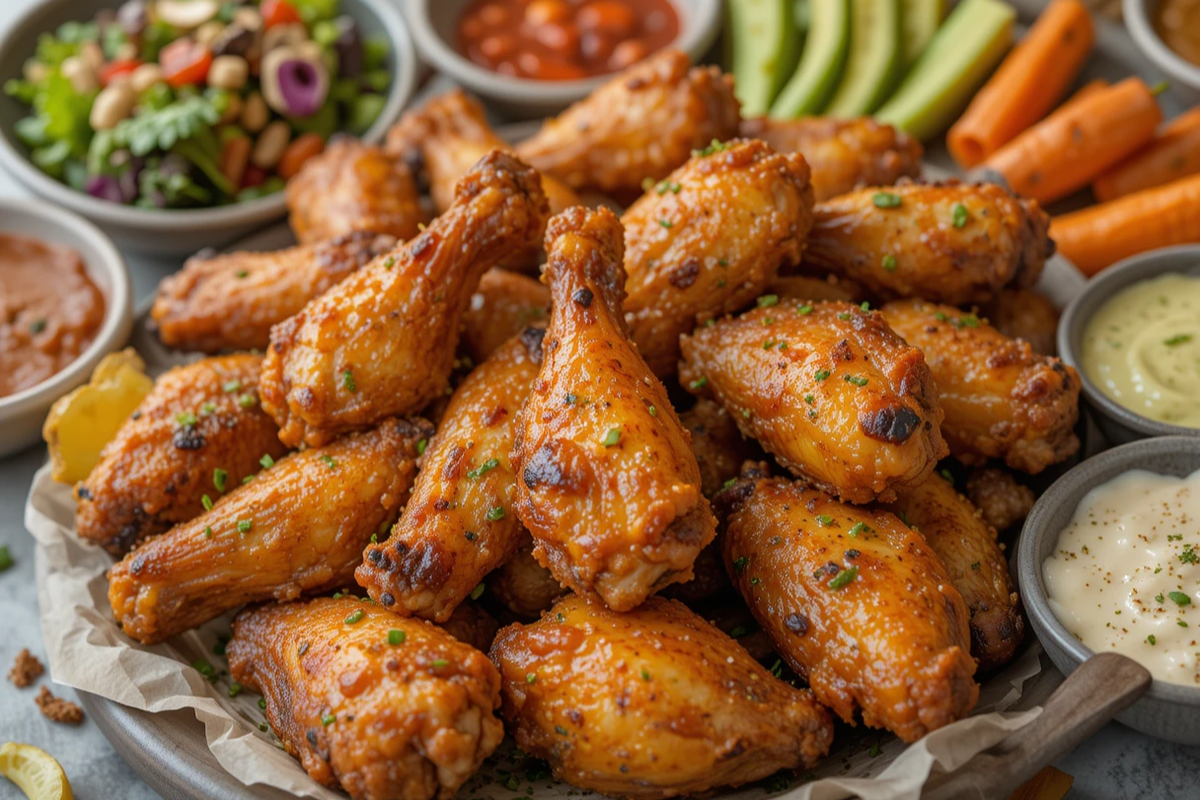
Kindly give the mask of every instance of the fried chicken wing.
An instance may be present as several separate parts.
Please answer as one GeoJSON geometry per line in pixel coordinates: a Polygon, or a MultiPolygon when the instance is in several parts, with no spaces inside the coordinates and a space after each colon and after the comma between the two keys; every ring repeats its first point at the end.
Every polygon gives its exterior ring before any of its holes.
{"type": "Polygon", "coordinates": [[[475,369],[454,393],[424,459],[411,498],[388,540],[368,546],[355,577],[376,602],[399,613],[443,622],[483,579],[513,553],[526,532],[512,508],[515,497],[515,477],[510,458],[516,417],[538,375],[544,330],[529,327],[475,369]]]}
{"type": "Polygon", "coordinates": [[[739,310],[763,292],[783,264],[798,262],[812,219],[812,194],[803,157],[779,155],[761,142],[739,140],[693,158],[636,201],[621,218],[626,232],[626,314],[633,337],[644,359],[659,378],[674,374],[679,358],[679,335],[693,331],[698,321],[739,310]]]}
{"type": "Polygon", "coordinates": [[[517,513],[536,541],[535,555],[559,580],[581,594],[597,595],[616,611],[630,610],[663,585],[690,578],[694,557],[715,535],[715,520],[701,491],[700,473],[685,430],[670,403],[665,388],[651,373],[628,336],[621,305],[625,275],[622,265],[622,229],[615,216],[605,208],[594,212],[577,207],[552,218],[547,234],[548,262],[544,277],[551,286],[553,304],[540,373],[521,414],[512,458],[517,480],[517,513]]]}
{"type": "Polygon", "coordinates": [[[995,184],[968,184],[952,181],[938,184],[904,184],[882,188],[864,188],[817,204],[804,262],[805,271],[830,272],[857,281],[882,298],[917,297],[956,305],[987,302],[998,290],[1012,283],[1021,289],[1035,284],[1054,245],[1047,235],[1049,218],[1035,201],[1018,198],[995,184]]]}
{"type": "Polygon", "coordinates": [[[448,800],[503,740],[503,726],[493,711],[499,704],[499,675],[485,655],[427,622],[402,618],[353,597],[259,606],[242,612],[236,620],[227,650],[232,678],[248,688],[263,694],[267,719],[284,747],[319,784],[345,790],[354,800],[448,800]]]}
{"type": "Polygon", "coordinates": [[[558,581],[548,569],[540,564],[533,555],[533,543],[527,532],[515,551],[500,568],[490,574],[487,579],[487,593],[496,599],[518,617],[533,618],[548,608],[568,591],[558,581]]]}
{"type": "Polygon", "coordinates": [[[637,195],[644,179],[660,180],[688,160],[691,152],[715,141],[723,142],[737,135],[740,107],[733,91],[732,78],[714,67],[693,67],[687,55],[677,50],[664,50],[634,65],[543,125],[536,135],[516,146],[518,154],[541,171],[554,175],[576,190],[590,189],[619,196],[637,195]]]}
{"type": "Polygon", "coordinates": [[[817,203],[851,191],[860,185],[888,186],[905,177],[920,177],[923,153],[920,142],[891,126],[869,118],[841,119],[829,117],[804,117],[796,119],[774,119],[762,117],[741,121],[740,136],[762,140],[781,153],[802,153],[812,170],[812,183],[817,203]]]}
{"type": "Polygon", "coordinates": [[[946,417],[941,430],[954,456],[967,465],[981,464],[988,458],[1002,459],[1011,468],[1034,474],[1074,454],[1081,445],[1073,430],[1078,417],[1081,382],[1076,370],[1055,358],[1035,354],[1028,342],[1011,339],[973,314],[966,314],[953,307],[912,300],[889,303],[880,310],[890,326],[913,346],[921,348],[932,372],[946,417]]]}
{"type": "Polygon", "coordinates": [[[733,640],[676,601],[655,597],[629,613],[619,614],[574,596],[562,600],[536,624],[507,626],[499,634],[490,654],[502,674],[502,715],[522,752],[548,761],[555,776],[575,786],[613,797],[653,800],[749,783],[786,768],[810,767],[828,751],[833,736],[830,715],[805,692],[776,679],[733,640]]]}
{"type": "Polygon", "coordinates": [[[392,250],[398,242],[392,235],[355,231],[329,240],[270,252],[241,252],[198,255],[188,259],[180,271],[164,279],[158,287],[151,313],[162,344],[176,349],[214,353],[229,350],[265,350],[270,344],[270,329],[303,309],[306,304],[376,257],[392,250]]]}
{"type": "Polygon", "coordinates": [[[690,409],[679,415],[690,434],[692,447],[700,470],[702,491],[706,497],[710,497],[720,490],[727,481],[738,476],[743,462],[761,457],[761,451],[752,440],[746,438],[725,408],[713,400],[702,398],[690,409]]]}
{"type": "Polygon", "coordinates": [[[248,354],[206,359],[168,371],[157,379],[151,391],[102,452],[99,463],[75,489],[77,535],[120,557],[136,544],[202,514],[204,496],[218,497],[223,486],[237,487],[243,478],[260,470],[260,458],[279,458],[287,451],[278,438],[276,424],[259,406],[257,395],[262,358],[248,354]]]}
{"type": "Polygon", "coordinates": [[[209,511],[138,547],[109,571],[109,602],[125,633],[145,644],[159,642],[195,627],[244,603],[270,599],[290,601],[307,592],[320,592],[349,585],[371,535],[393,523],[407,498],[416,470],[417,442],[433,432],[424,419],[411,422],[391,419],[369,432],[347,436],[323,448],[313,448],[289,455],[218,500],[209,511]]]}
{"type": "Polygon", "coordinates": [[[1011,338],[1020,338],[1028,341],[1035,352],[1052,357],[1057,354],[1057,336],[1059,313],[1051,301],[1043,295],[1030,289],[1003,289],[989,302],[982,305],[980,311],[997,330],[1011,338]]]}
{"type": "Polygon", "coordinates": [[[735,505],[724,532],[725,561],[734,582],[783,657],[808,682],[819,701],[850,724],[858,707],[867,726],[887,728],[909,742],[967,715],[978,699],[974,661],[970,656],[969,610],[940,561],[921,537],[890,513],[842,504],[813,489],[780,479],[764,479],[732,487],[735,505]]]}
{"type": "Polygon", "coordinates": [[[1011,660],[1023,636],[1024,623],[1018,607],[1018,597],[1009,578],[1008,563],[998,545],[996,530],[987,524],[979,510],[955,490],[952,484],[939,475],[933,475],[920,485],[904,491],[888,508],[911,527],[917,530],[949,574],[954,586],[962,596],[970,613],[971,653],[981,669],[990,669],[1004,664],[1011,660]]]}
{"type": "Polygon", "coordinates": [[[463,317],[462,348],[476,363],[481,363],[510,339],[531,324],[545,323],[549,316],[550,294],[546,286],[531,277],[501,269],[493,269],[484,273],[463,317]]]}
{"type": "Polygon", "coordinates": [[[979,508],[988,524],[998,531],[1004,531],[1020,523],[1027,517],[1036,501],[1032,489],[1017,482],[1012,473],[1005,469],[996,467],[980,466],[971,471],[966,483],[966,494],[974,505],[979,508]]]}
{"type": "Polygon", "coordinates": [[[851,503],[894,498],[896,491],[923,481],[947,450],[938,429],[943,417],[928,366],[919,349],[909,346],[887,326],[880,314],[839,301],[811,304],[764,298],[756,309],[735,318],[727,318],[684,337],[680,381],[694,393],[719,400],[745,435],[754,438],[787,469],[851,503]]]}
{"type": "Polygon", "coordinates": [[[307,305],[304,310],[274,328],[263,372],[263,404],[280,425],[280,439],[292,445],[321,445],[342,432],[367,428],[389,415],[414,413],[445,390],[453,363],[462,316],[483,272],[509,255],[540,240],[548,212],[536,172],[509,155],[495,151],[484,157],[459,183],[457,202],[413,241],[380,257],[307,305]]]}

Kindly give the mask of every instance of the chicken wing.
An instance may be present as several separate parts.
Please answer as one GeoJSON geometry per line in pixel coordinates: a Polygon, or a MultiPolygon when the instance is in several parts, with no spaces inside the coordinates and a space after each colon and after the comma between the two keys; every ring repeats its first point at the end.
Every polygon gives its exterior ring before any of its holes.
{"type": "Polygon", "coordinates": [[[515,552],[506,560],[502,566],[488,576],[485,590],[518,617],[535,618],[568,591],[558,581],[548,569],[540,564],[533,555],[533,543],[527,532],[515,552]]]}
{"type": "Polygon", "coordinates": [[[741,121],[740,136],[762,140],[781,153],[802,153],[812,170],[812,183],[817,203],[851,191],[860,185],[888,186],[905,177],[918,178],[921,172],[923,152],[920,142],[889,125],[877,122],[871,118],[839,119],[828,117],[804,117],[796,119],[774,119],[763,117],[741,121]]]}
{"type": "Polygon", "coordinates": [[[971,652],[981,669],[995,668],[1011,660],[1023,636],[1024,623],[1018,607],[1018,597],[1009,578],[1008,563],[998,545],[996,530],[987,524],[981,513],[946,480],[939,475],[933,475],[920,485],[904,491],[888,508],[911,527],[917,530],[949,574],[954,586],[962,596],[970,613],[971,652]]]}
{"type": "Polygon", "coordinates": [[[263,404],[280,425],[280,438],[287,444],[321,445],[342,432],[367,428],[388,415],[414,413],[445,390],[452,367],[462,316],[482,274],[491,266],[541,238],[548,212],[537,173],[508,154],[492,151],[459,182],[456,204],[410,243],[372,261],[273,330],[263,372],[263,404]]]}
{"type": "Polygon", "coordinates": [[[402,618],[352,597],[257,606],[238,615],[227,650],[232,678],[251,690],[263,693],[267,719],[286,751],[297,759],[312,778],[325,786],[344,789],[354,800],[449,800],[503,739],[503,725],[493,712],[499,703],[499,678],[496,668],[479,652],[429,623],[402,618]]]}
{"type": "Polygon", "coordinates": [[[407,499],[414,478],[418,441],[431,435],[433,429],[423,419],[410,422],[391,419],[370,432],[345,437],[325,447],[308,449],[288,456],[217,501],[209,511],[138,547],[109,571],[109,601],[125,633],[146,644],[159,642],[195,627],[245,603],[272,598],[281,601],[349,585],[370,537],[393,523],[407,499]]]}
{"type": "Polygon", "coordinates": [[[738,140],[695,156],[631,206],[621,218],[626,232],[626,317],[643,358],[659,378],[674,374],[679,358],[679,335],[693,331],[698,321],[739,310],[763,292],[783,264],[798,262],[811,223],[813,198],[803,157],[779,155],[760,142],[738,140]]]}
{"type": "Polygon", "coordinates": [[[493,269],[484,273],[463,317],[462,348],[475,363],[481,363],[510,339],[531,324],[545,323],[549,316],[550,294],[547,288],[535,279],[502,269],[493,269]]]}
{"type": "Polygon", "coordinates": [[[909,742],[967,715],[978,699],[974,661],[970,656],[969,611],[942,564],[922,538],[890,513],[842,504],[817,491],[781,479],[764,479],[731,488],[735,505],[724,534],[725,561],[734,582],[783,657],[808,682],[819,701],[850,724],[858,707],[867,726],[887,728],[909,742]]]}
{"type": "Polygon", "coordinates": [[[510,460],[516,416],[539,373],[543,329],[530,328],[511,340],[469,375],[452,397],[424,459],[411,499],[387,541],[368,546],[355,577],[375,601],[397,613],[443,622],[483,579],[513,553],[526,531],[511,509],[515,496],[514,472],[510,460]]]}
{"type": "Polygon", "coordinates": [[[950,307],[913,300],[889,303],[880,310],[890,326],[913,346],[921,348],[932,372],[945,416],[942,432],[956,458],[968,465],[982,464],[988,457],[1002,459],[1011,468],[1034,474],[1074,454],[1081,445],[1073,430],[1077,421],[1081,381],[1075,369],[1054,358],[1035,354],[1028,342],[1011,339],[974,315],[950,307]]]}
{"type": "Polygon", "coordinates": [[[690,409],[679,415],[690,434],[692,447],[700,470],[702,491],[706,497],[710,497],[720,490],[726,482],[738,476],[743,462],[761,457],[762,453],[755,443],[744,436],[728,412],[718,403],[709,399],[702,398],[690,409]]]}
{"type": "Polygon", "coordinates": [[[301,311],[305,305],[377,256],[391,251],[398,242],[392,235],[355,231],[330,240],[271,252],[239,252],[217,255],[209,252],[189,258],[181,271],[165,278],[158,287],[151,313],[162,344],[172,348],[210,353],[232,350],[265,350],[270,344],[270,328],[301,311]]]}
{"type": "Polygon", "coordinates": [[[864,188],[817,204],[804,261],[804,270],[822,274],[829,272],[857,281],[882,298],[915,297],[958,305],[987,302],[1000,288],[1013,284],[1022,289],[1036,282],[1054,246],[1047,234],[1049,218],[1034,200],[1020,199],[995,184],[973,185],[950,181],[939,184],[904,184],[883,188],[864,188]]]}
{"type": "Polygon", "coordinates": [[[948,451],[939,431],[942,415],[932,377],[919,349],[909,346],[887,326],[880,314],[847,303],[831,302],[810,304],[764,296],[756,309],[735,318],[727,318],[684,337],[680,381],[695,394],[715,398],[725,407],[744,434],[755,439],[787,469],[851,503],[894,498],[896,491],[921,482],[948,451]]]}
{"type": "Polygon", "coordinates": [[[642,61],[612,79],[555,118],[548,120],[536,134],[517,146],[518,155],[542,171],[556,176],[576,190],[590,189],[619,196],[637,195],[644,179],[660,180],[686,162],[692,151],[736,136],[740,113],[731,78],[714,67],[693,67],[687,55],[677,50],[664,50],[642,61]]]}
{"type": "Polygon", "coordinates": [[[103,451],[96,467],[76,488],[76,534],[120,557],[136,544],[202,514],[205,496],[218,497],[227,488],[232,489],[260,468],[260,458],[279,458],[287,451],[277,437],[277,425],[259,406],[257,394],[262,358],[252,354],[207,359],[166,372],[103,451]]]}
{"type": "Polygon", "coordinates": [[[783,299],[791,299],[811,302],[818,301],[833,300],[854,303],[860,303],[866,294],[863,287],[847,279],[831,275],[824,278],[802,275],[779,275],[770,283],[767,290],[783,299]]]}
{"type": "Polygon", "coordinates": [[[715,535],[715,520],[701,491],[699,470],[684,428],[669,401],[665,388],[650,372],[627,333],[621,307],[625,275],[622,265],[622,229],[609,210],[590,211],[577,207],[552,218],[547,234],[548,262],[544,277],[551,286],[553,303],[540,374],[520,416],[512,460],[517,480],[517,513],[536,541],[535,556],[562,582],[581,594],[598,595],[615,611],[633,609],[661,586],[690,577],[694,557],[715,535]]]}
{"type": "Polygon", "coordinates": [[[971,471],[966,483],[966,494],[974,505],[979,508],[987,523],[998,531],[1004,531],[1022,522],[1032,509],[1036,499],[1031,488],[1017,482],[1012,473],[1005,469],[996,467],[980,466],[971,471]]]}
{"type": "Polygon", "coordinates": [[[330,239],[355,231],[388,234],[402,240],[413,238],[430,218],[421,206],[417,187],[409,169],[379,148],[348,137],[342,137],[330,142],[323,153],[308,160],[287,185],[287,202],[290,214],[289,223],[299,242],[312,243],[330,239]]]}
{"type": "Polygon", "coordinates": [[[776,679],[738,644],[678,602],[655,597],[629,613],[619,614],[575,596],[562,600],[536,624],[507,626],[500,632],[490,654],[501,674],[502,715],[522,752],[548,761],[555,776],[569,784],[613,797],[653,800],[755,781],[781,769],[810,767],[829,750],[833,734],[830,716],[810,695],[776,679]]]}
{"type": "Polygon", "coordinates": [[[1027,289],[1002,289],[992,300],[981,307],[980,312],[998,331],[1011,338],[1020,338],[1028,341],[1035,352],[1044,355],[1053,356],[1057,354],[1057,336],[1059,313],[1051,301],[1040,293],[1027,289]]]}
{"type": "Polygon", "coordinates": [[[499,628],[498,622],[478,604],[472,601],[458,604],[448,619],[438,626],[462,642],[484,652],[489,649],[499,628]]]}

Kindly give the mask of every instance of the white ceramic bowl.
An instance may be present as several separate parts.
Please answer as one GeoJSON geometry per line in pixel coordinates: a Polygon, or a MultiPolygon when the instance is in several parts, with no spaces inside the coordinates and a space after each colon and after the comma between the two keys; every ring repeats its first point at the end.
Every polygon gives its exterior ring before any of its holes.
{"type": "Polygon", "coordinates": [[[1122,10],[1125,23],[1133,40],[1151,61],[1175,82],[1189,88],[1200,96],[1200,66],[1193,64],[1176,53],[1161,39],[1151,23],[1151,16],[1161,0],[1123,0],[1122,10]]]}
{"type": "Polygon", "coordinates": [[[96,337],[84,352],[64,369],[43,382],[21,392],[0,398],[0,458],[40,441],[44,419],[55,400],[87,381],[98,362],[107,354],[122,347],[129,338],[133,320],[133,301],[131,284],[126,263],[110,239],[94,225],[75,213],[39,201],[23,198],[0,198],[0,232],[19,234],[74,248],[80,254],[88,274],[104,295],[106,306],[105,318],[96,337]]]}

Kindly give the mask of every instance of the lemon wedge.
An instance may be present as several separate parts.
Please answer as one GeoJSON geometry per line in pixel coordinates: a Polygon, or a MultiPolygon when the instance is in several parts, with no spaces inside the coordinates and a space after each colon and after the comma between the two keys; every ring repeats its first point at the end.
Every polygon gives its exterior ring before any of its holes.
{"type": "Polygon", "coordinates": [[[9,742],[0,747],[0,773],[21,789],[30,800],[73,800],[73,793],[64,771],[57,761],[46,752],[32,745],[9,742]]]}

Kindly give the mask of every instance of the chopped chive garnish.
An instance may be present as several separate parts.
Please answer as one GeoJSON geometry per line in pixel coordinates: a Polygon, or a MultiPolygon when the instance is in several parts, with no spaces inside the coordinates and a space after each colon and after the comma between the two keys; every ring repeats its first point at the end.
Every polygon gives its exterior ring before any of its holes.
{"type": "Polygon", "coordinates": [[[620,436],[620,432],[619,428],[610,428],[601,443],[606,447],[610,447],[614,446],[619,442],[620,436]]]}
{"type": "Polygon", "coordinates": [[[647,669],[643,667],[640,671],[640,675],[643,680],[649,682],[651,679],[651,673],[647,669]]]}
{"type": "Polygon", "coordinates": [[[227,393],[234,393],[240,391],[242,385],[240,380],[232,380],[223,384],[223,391],[227,393]]]}
{"type": "Polygon", "coordinates": [[[827,583],[828,587],[833,590],[840,590],[855,580],[858,573],[858,567],[851,567],[842,571],[827,583]]]}
{"type": "Polygon", "coordinates": [[[262,710],[266,710],[266,703],[265,698],[260,698],[258,701],[258,707],[262,710]]]}
{"type": "Polygon", "coordinates": [[[1191,600],[1190,596],[1182,592],[1176,591],[1171,591],[1166,595],[1179,606],[1185,606],[1191,604],[1191,600]]]}
{"type": "Polygon", "coordinates": [[[651,417],[656,417],[657,415],[656,407],[653,405],[648,406],[648,412],[651,417]]]}
{"type": "Polygon", "coordinates": [[[482,581],[470,592],[470,598],[473,600],[477,600],[481,597],[485,590],[485,585],[482,581]]]}
{"type": "Polygon", "coordinates": [[[833,518],[828,515],[818,515],[816,518],[818,525],[822,527],[827,527],[833,524],[833,518]]]}
{"type": "Polygon", "coordinates": [[[533,673],[527,673],[526,680],[527,684],[534,684],[537,680],[537,675],[533,673]]]}
{"type": "Polygon", "coordinates": [[[331,470],[335,469],[336,465],[336,461],[331,456],[327,455],[321,455],[321,461],[331,470]]]}
{"type": "Polygon", "coordinates": [[[203,494],[201,500],[202,506],[205,511],[210,511],[213,507],[213,502],[207,494],[203,494]]]}
{"type": "Polygon", "coordinates": [[[895,208],[901,205],[902,200],[899,194],[887,192],[878,192],[873,195],[872,200],[873,204],[879,208],[895,208]]]}
{"type": "Polygon", "coordinates": [[[337,717],[333,714],[323,714],[320,719],[321,723],[325,726],[327,726],[334,723],[337,717]]]}
{"type": "Polygon", "coordinates": [[[1154,634],[1151,634],[1146,637],[1147,644],[1148,642],[1151,646],[1156,645],[1156,638],[1154,634]]]}
{"type": "Polygon", "coordinates": [[[195,414],[191,412],[185,412],[176,414],[175,419],[181,426],[188,427],[196,425],[197,421],[197,418],[195,414]]]}
{"type": "Polygon", "coordinates": [[[813,310],[813,305],[805,304],[800,306],[796,309],[797,313],[801,315],[806,315],[810,314],[813,310]]]}
{"type": "Polygon", "coordinates": [[[844,380],[856,386],[861,387],[866,386],[870,379],[863,377],[848,374],[844,376],[844,380]]]}
{"type": "Polygon", "coordinates": [[[243,686],[236,681],[231,683],[228,689],[228,695],[230,698],[234,698],[241,694],[243,690],[243,686]]]}
{"type": "Polygon", "coordinates": [[[757,306],[760,308],[770,307],[776,305],[779,301],[779,295],[771,294],[760,296],[757,300],[757,306]]]}
{"type": "Polygon", "coordinates": [[[664,218],[660,218],[657,223],[662,227],[666,229],[670,229],[673,225],[671,221],[664,218]]]}
{"type": "Polygon", "coordinates": [[[848,535],[855,538],[861,532],[871,532],[871,528],[861,521],[859,521],[848,530],[848,535]]]}
{"type": "Polygon", "coordinates": [[[253,521],[250,519],[237,520],[237,529],[239,532],[244,534],[249,532],[252,529],[253,521]]]}
{"type": "Polygon", "coordinates": [[[749,561],[748,557],[742,556],[735,560],[733,563],[734,570],[739,573],[743,572],[747,566],[749,561]]]}
{"type": "Polygon", "coordinates": [[[816,372],[814,377],[818,381],[823,381],[827,379],[831,374],[829,370],[825,369],[821,369],[816,372]]]}
{"type": "Polygon", "coordinates": [[[211,538],[213,534],[211,526],[206,526],[204,529],[204,534],[206,538],[211,538]]]}
{"type": "Polygon", "coordinates": [[[736,477],[732,477],[725,481],[722,486],[722,490],[726,490],[730,488],[736,484],[739,478],[736,477]]]}
{"type": "Polygon", "coordinates": [[[423,438],[417,442],[416,450],[418,455],[423,455],[426,451],[428,443],[428,440],[423,438]]]}
{"type": "Polygon", "coordinates": [[[388,269],[392,268],[395,264],[395,257],[390,255],[384,259],[382,263],[384,267],[388,269]]]}
{"type": "Polygon", "coordinates": [[[215,488],[220,492],[224,492],[227,485],[228,473],[225,469],[217,468],[213,472],[212,481],[215,488]]]}
{"type": "Polygon", "coordinates": [[[497,521],[504,518],[505,514],[505,509],[501,506],[498,506],[491,508],[487,511],[485,516],[488,521],[497,521]]]}
{"type": "Polygon", "coordinates": [[[1191,341],[1194,337],[1190,334],[1177,334],[1165,340],[1164,343],[1166,346],[1171,347],[1191,341]]]}
{"type": "Polygon", "coordinates": [[[253,394],[246,393],[239,396],[238,400],[238,404],[241,408],[246,409],[252,408],[256,404],[256,400],[253,394]]]}
{"type": "Polygon", "coordinates": [[[467,477],[473,479],[477,479],[499,465],[499,460],[493,457],[483,462],[480,466],[467,472],[467,477]]]}
{"type": "Polygon", "coordinates": [[[366,613],[361,609],[357,609],[347,617],[346,617],[344,621],[346,625],[354,624],[362,620],[366,613]]]}
{"type": "Polygon", "coordinates": [[[966,207],[961,203],[955,203],[952,209],[952,224],[957,229],[963,228],[966,224],[969,218],[969,213],[966,207]]]}
{"type": "Polygon", "coordinates": [[[343,388],[352,393],[356,392],[357,388],[353,375],[350,369],[345,369],[342,374],[342,382],[343,388]]]}
{"type": "Polygon", "coordinates": [[[432,661],[431,663],[433,667],[437,668],[444,667],[449,665],[449,660],[439,658],[432,661]]]}
{"type": "Polygon", "coordinates": [[[244,270],[239,270],[234,273],[236,278],[241,279],[248,277],[249,273],[248,271],[243,269],[244,270]]]}
{"type": "Polygon", "coordinates": [[[895,256],[891,254],[886,254],[882,257],[881,264],[884,270],[891,272],[897,270],[897,260],[895,256]]]}
{"type": "Polygon", "coordinates": [[[211,676],[215,674],[215,670],[212,665],[208,663],[205,659],[197,659],[192,663],[192,667],[205,677],[211,676]]]}
{"type": "Polygon", "coordinates": [[[707,376],[702,376],[689,382],[689,389],[695,390],[700,389],[706,386],[708,382],[707,376]]]}
{"type": "Polygon", "coordinates": [[[804,397],[804,401],[808,404],[812,405],[815,401],[814,395],[810,394],[806,394],[804,397]]]}
{"type": "Polygon", "coordinates": [[[269,454],[265,454],[260,458],[259,463],[264,469],[268,469],[274,466],[275,462],[273,458],[269,454]]]}
{"type": "Polygon", "coordinates": [[[387,638],[389,645],[397,646],[405,642],[406,638],[406,632],[399,629],[390,629],[387,638]]]}
{"type": "Polygon", "coordinates": [[[43,332],[47,326],[47,322],[42,318],[31,323],[29,327],[30,333],[35,335],[43,332]]]}

